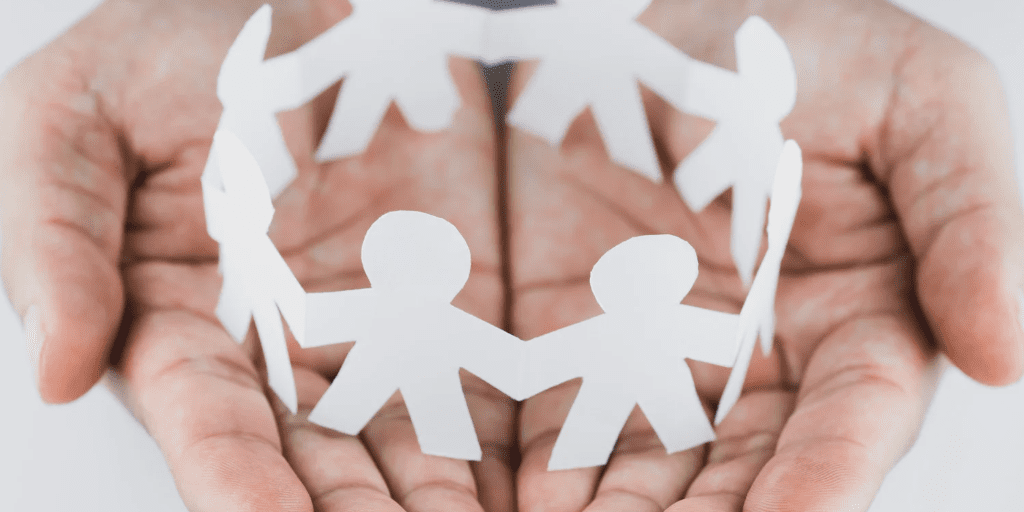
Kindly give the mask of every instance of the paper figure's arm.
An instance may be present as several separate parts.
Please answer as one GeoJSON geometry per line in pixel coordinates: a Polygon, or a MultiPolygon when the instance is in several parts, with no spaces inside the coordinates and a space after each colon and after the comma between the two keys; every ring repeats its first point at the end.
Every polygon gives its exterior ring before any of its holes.
{"type": "Polygon", "coordinates": [[[689,114],[715,121],[720,121],[729,117],[736,117],[736,110],[744,92],[743,84],[738,73],[709,64],[692,58],[689,63],[685,89],[685,96],[680,103],[673,102],[674,107],[689,114]]]}
{"type": "Polygon", "coordinates": [[[739,315],[731,314],[684,305],[680,305],[668,310],[653,322],[660,331],[671,337],[667,345],[675,356],[722,366],[731,366],[735,360],[738,347],[737,332],[739,325],[739,315]]]}
{"type": "Polygon", "coordinates": [[[737,173],[741,171],[743,160],[736,150],[736,137],[729,134],[730,127],[716,126],[706,139],[689,155],[681,161],[673,176],[674,184],[692,211],[700,212],[712,201],[735,183],[737,173]]]}
{"type": "Polygon", "coordinates": [[[525,343],[517,337],[472,315],[452,306],[446,324],[450,330],[448,334],[460,348],[458,352],[459,366],[479,377],[515,400],[523,400],[520,366],[524,356],[525,343]]]}
{"type": "Polygon", "coordinates": [[[649,29],[638,24],[636,31],[631,34],[636,43],[637,50],[634,64],[639,80],[664,99],[681,110],[686,104],[689,92],[691,68],[696,61],[649,29]]]}
{"type": "Polygon", "coordinates": [[[218,97],[226,108],[231,105],[237,108],[260,108],[264,110],[279,111],[295,108],[312,98],[303,98],[300,89],[300,63],[294,54],[288,54],[264,61],[271,30],[271,7],[265,4],[246,23],[229,50],[222,65],[218,79],[217,90],[218,97]]]}
{"type": "Polygon", "coordinates": [[[303,348],[310,348],[365,339],[379,306],[378,298],[374,290],[369,288],[353,290],[306,294],[306,308],[305,341],[303,348]]]}
{"type": "Polygon", "coordinates": [[[696,60],[691,62],[685,98],[682,104],[672,103],[679,109],[690,114],[716,121],[728,118],[740,121],[746,119],[751,122],[779,121],[792,110],[796,100],[796,73],[792,58],[784,41],[764,20],[753,15],[741,26],[736,35],[737,73],[696,60]],[[750,119],[753,113],[743,111],[753,105],[764,117],[760,119],[750,119]]]}
{"type": "Polygon", "coordinates": [[[319,36],[286,55],[294,59],[298,64],[299,72],[298,76],[300,93],[299,98],[304,103],[311,100],[342,78],[356,66],[360,51],[365,51],[365,47],[359,44],[359,38],[357,32],[359,20],[356,12],[330,28],[319,36]]]}
{"type": "Polygon", "coordinates": [[[601,337],[604,323],[601,316],[584,321],[527,341],[523,366],[524,395],[529,397],[554,386],[579,377],[584,377],[580,360],[589,357],[587,342],[601,337]]]}

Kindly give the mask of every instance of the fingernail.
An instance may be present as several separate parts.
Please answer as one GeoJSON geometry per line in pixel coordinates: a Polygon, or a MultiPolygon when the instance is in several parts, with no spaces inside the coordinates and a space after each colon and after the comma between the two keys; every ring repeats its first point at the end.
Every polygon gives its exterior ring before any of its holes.
{"type": "Polygon", "coordinates": [[[38,307],[34,306],[30,306],[23,319],[23,325],[30,362],[31,370],[38,386],[38,378],[40,354],[44,336],[42,332],[41,319],[40,313],[38,307]]]}

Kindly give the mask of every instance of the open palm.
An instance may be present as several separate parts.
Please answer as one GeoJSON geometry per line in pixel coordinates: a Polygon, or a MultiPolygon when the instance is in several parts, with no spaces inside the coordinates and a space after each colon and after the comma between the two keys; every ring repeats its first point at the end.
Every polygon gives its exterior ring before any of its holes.
{"type": "MultiPolygon", "coordinates": [[[[220,110],[214,86],[222,58],[243,23],[262,2],[172,3],[109,1],[53,44],[21,65],[4,83],[2,136],[4,171],[4,276],[14,304],[28,322],[38,321],[42,350],[36,354],[41,395],[49,402],[64,402],[81,396],[113,364],[112,383],[163,450],[185,503],[193,510],[437,510],[511,510],[515,403],[468,373],[463,376],[470,408],[484,449],[483,461],[472,463],[422,455],[401,399],[396,395],[358,437],[345,436],[311,424],[304,419],[337,372],[351,344],[303,351],[290,339],[301,413],[291,417],[267,387],[254,329],[241,347],[233,341],[213,315],[220,290],[216,243],[206,234],[200,179],[220,110]]],[[[358,157],[318,165],[313,159],[315,144],[326,128],[335,88],[307,107],[278,116],[300,170],[297,180],[277,198],[271,237],[308,292],[348,289],[367,285],[359,257],[362,238],[371,223],[385,212],[402,209],[428,212],[453,222],[467,239],[474,258],[471,278],[454,305],[497,325],[505,314],[493,118],[485,85],[474,63],[454,60],[450,64],[464,102],[449,131],[423,135],[408,128],[399,111],[392,107],[367,151],[358,157]]],[[[270,53],[290,51],[349,14],[345,3],[317,2],[298,8],[286,3],[276,7],[270,53]]]]}
{"type": "MultiPolygon", "coordinates": [[[[878,1],[831,4],[794,0],[760,13],[786,38],[800,71],[800,101],[782,129],[805,148],[804,198],[780,280],[776,349],[766,361],[755,356],[745,393],[710,446],[667,456],[641,414],[634,412],[607,468],[547,473],[547,457],[579,383],[569,383],[532,398],[520,408],[468,373],[462,376],[485,458],[473,464],[420,454],[406,411],[397,395],[358,437],[339,435],[303,420],[344,360],[348,345],[302,351],[290,340],[301,413],[290,417],[267,389],[254,333],[240,348],[213,316],[218,295],[217,246],[206,234],[199,180],[219,114],[214,82],[224,52],[259,2],[177,3],[111,0],[56,42],[18,67],[0,89],[0,169],[8,185],[1,190],[4,282],[31,335],[43,398],[60,403],[80,396],[113,364],[112,382],[162,448],[187,506],[194,510],[511,510],[516,503],[525,510],[741,510],[806,509],[866,508],[888,468],[912,442],[942,365],[938,349],[983,383],[1006,383],[1018,377],[1024,364],[1016,301],[1021,277],[1020,213],[1015,193],[1005,111],[990,67],[959,43],[878,1]]],[[[277,200],[271,236],[308,292],[364,287],[359,247],[369,224],[388,210],[419,210],[448,219],[465,235],[474,256],[471,278],[454,304],[498,326],[508,318],[515,334],[528,339],[599,313],[586,279],[597,257],[629,236],[670,232],[692,242],[701,260],[701,275],[687,303],[738,312],[745,294],[728,256],[730,206],[726,195],[698,214],[689,211],[670,184],[657,184],[609,162],[590,118],[579,118],[560,149],[513,129],[509,134],[507,174],[499,167],[489,100],[474,64],[454,59],[450,64],[464,102],[449,131],[416,134],[393,107],[364,155],[321,165],[312,160],[337,91],[327,92],[308,107],[278,116],[301,173],[277,200]]],[[[731,3],[658,0],[641,20],[694,57],[727,67],[732,64],[732,35],[751,11],[731,3]]],[[[276,5],[271,54],[292,50],[349,14],[344,1],[276,5]]],[[[646,104],[665,168],[670,169],[707,135],[711,123],[681,116],[651,95],[646,104]]],[[[692,364],[699,391],[711,413],[728,375],[728,369],[692,364]]],[[[520,89],[529,72],[526,65],[513,86],[520,89]]]]}
{"type": "MultiPolygon", "coordinates": [[[[972,377],[993,385],[1018,379],[1024,364],[1016,294],[1021,282],[1021,219],[1014,181],[1005,107],[995,74],[979,56],[946,35],[881,1],[777,2],[753,12],[741,2],[655,2],[639,20],[697,59],[735,69],[733,33],[750,14],[761,15],[781,33],[792,51],[799,75],[798,104],[781,128],[804,148],[803,198],[783,267],[778,295],[775,349],[767,360],[755,355],[741,400],[720,426],[716,443],[668,456],[639,409],[634,410],[606,467],[546,472],[551,451],[580,383],[568,382],[527,400],[521,408],[519,433],[523,459],[517,479],[521,510],[596,511],[866,510],[886,473],[913,442],[943,365],[939,348],[972,377]]],[[[631,236],[669,232],[691,242],[700,258],[700,277],[685,303],[737,313],[746,297],[729,252],[730,194],[724,195],[699,214],[689,211],[669,178],[658,184],[610,162],[589,112],[578,118],[559,149],[525,132],[513,131],[509,139],[510,242],[513,332],[526,340],[601,313],[588,285],[590,268],[604,252],[631,236]]],[[[709,133],[713,123],[679,114],[651,94],[646,97],[648,113],[666,175],[709,133]]],[[[728,369],[690,362],[700,394],[711,414],[728,376],[728,369]]],[[[532,72],[526,65],[513,82],[513,98],[532,72]]]]}

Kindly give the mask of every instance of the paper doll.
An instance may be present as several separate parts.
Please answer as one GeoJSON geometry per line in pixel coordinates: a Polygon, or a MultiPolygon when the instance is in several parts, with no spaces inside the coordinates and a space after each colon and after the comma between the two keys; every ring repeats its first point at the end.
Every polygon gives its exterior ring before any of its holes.
{"type": "Polygon", "coordinates": [[[548,468],[552,470],[605,465],[630,412],[638,405],[670,454],[713,440],[715,435],[704,412],[685,358],[726,366],[735,360],[738,316],[679,304],[697,279],[697,254],[687,242],[669,235],[635,237],[608,251],[595,265],[591,274],[591,288],[605,314],[526,342],[524,394],[530,395],[580,376],[583,384],[556,441],[548,468]]]}
{"type": "Polygon", "coordinates": [[[356,341],[335,380],[309,417],[312,422],[355,436],[398,389],[402,394],[423,453],[479,461],[481,453],[459,377],[459,368],[464,368],[513,398],[520,399],[520,365],[523,341],[451,305],[470,275],[470,249],[455,227],[446,221],[420,212],[399,211],[385,214],[368,229],[362,248],[362,262],[372,287],[365,289],[309,294],[306,347],[356,341]]]}
{"type": "Polygon", "coordinates": [[[476,59],[482,53],[483,33],[488,12],[485,8],[438,0],[351,0],[353,13],[293,53],[300,61],[303,73],[302,88],[306,97],[312,97],[344,78],[329,125],[317,153],[320,162],[362,153],[369,144],[392,101],[396,102],[410,126],[419,131],[437,131],[448,127],[462,102],[449,70],[449,59],[452,55],[476,59]]]}
{"type": "Polygon", "coordinates": [[[688,56],[634,19],[650,4],[651,0],[560,0],[557,5],[526,8],[494,13],[488,22],[486,59],[490,62],[509,60],[540,59],[539,66],[509,113],[508,123],[544,138],[553,145],[559,145],[572,122],[586,107],[590,107],[611,160],[658,182],[662,180],[661,168],[651,136],[638,82],[642,82],[664,98],[679,103],[686,92],[688,56]]]}
{"type": "MultiPolygon", "coordinates": [[[[229,131],[242,140],[253,154],[261,169],[272,197],[275,197],[291,183],[297,174],[296,164],[286,144],[276,117],[277,112],[295,109],[313,98],[301,95],[299,61],[292,54],[264,60],[271,31],[271,7],[265,4],[248,20],[228,51],[219,73],[217,85],[217,96],[224,108],[217,130],[229,131]]],[[[203,178],[216,181],[220,178],[208,162],[203,178]]]]}
{"type": "Polygon", "coordinates": [[[800,148],[795,141],[786,142],[779,160],[772,191],[771,206],[768,215],[768,248],[740,313],[740,327],[737,335],[740,348],[729,379],[725,388],[716,413],[715,424],[720,424],[739,398],[757,339],[760,337],[763,356],[767,357],[771,351],[775,330],[775,302],[782,261],[794,222],[801,196],[802,156],[800,148]]]}
{"type": "Polygon", "coordinates": [[[685,103],[678,106],[681,110],[718,122],[709,137],[680,163],[673,176],[677,189],[693,211],[701,211],[714,199],[732,186],[733,192],[732,205],[731,252],[739,274],[745,283],[750,283],[762,239],[766,206],[771,189],[774,171],[785,140],[778,124],[793,110],[796,99],[796,75],[794,63],[782,38],[760,17],[750,17],[736,33],[737,73],[695,61],[691,66],[685,103]]]}
{"type": "Polygon", "coordinates": [[[303,338],[305,317],[305,292],[267,234],[274,212],[268,188],[258,165],[241,140],[229,132],[220,131],[215,134],[210,159],[223,180],[223,189],[205,180],[202,184],[207,214],[207,228],[212,238],[220,243],[219,267],[224,279],[216,314],[226,329],[236,341],[242,342],[249,329],[251,320],[255,323],[264,355],[270,387],[293,413],[297,406],[296,390],[281,315],[285,318],[294,336],[301,342],[303,338]]]}

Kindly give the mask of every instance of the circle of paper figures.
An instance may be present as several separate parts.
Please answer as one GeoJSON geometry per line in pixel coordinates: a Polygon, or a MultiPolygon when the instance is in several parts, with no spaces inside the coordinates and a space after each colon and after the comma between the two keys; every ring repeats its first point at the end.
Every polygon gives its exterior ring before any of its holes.
{"type": "Polygon", "coordinates": [[[734,367],[714,422],[719,424],[738,399],[758,336],[767,355],[774,337],[774,301],[782,261],[800,197],[802,158],[796,142],[784,141],[778,124],[792,110],[796,96],[796,70],[783,40],[759,17],[750,17],[736,33],[737,72],[692,59],[634,20],[651,0],[561,0],[554,5],[496,11],[439,0],[352,0],[353,14],[288,55],[264,59],[271,28],[271,9],[265,5],[246,23],[223,62],[216,90],[224,108],[202,181],[208,231],[221,247],[220,269],[225,279],[216,313],[230,334],[241,342],[253,320],[264,351],[270,387],[293,413],[298,402],[284,332],[285,322],[302,348],[355,341],[336,379],[310,415],[311,422],[356,435],[396,391],[401,393],[424,453],[479,461],[481,452],[459,379],[459,368],[466,369],[518,401],[563,382],[582,377],[582,386],[555,444],[549,470],[604,465],[631,410],[640,407],[669,453],[711,441],[715,434],[701,407],[685,358],[734,367]],[[449,222],[420,212],[390,212],[374,222],[363,241],[362,260],[371,288],[307,295],[267,236],[275,198],[294,178],[297,171],[274,115],[299,107],[344,78],[332,117],[317,154],[321,161],[354,155],[366,149],[387,109],[394,101],[414,129],[433,132],[448,127],[461,101],[446,63],[450,55],[491,63],[539,58],[539,66],[509,114],[507,122],[558,145],[576,116],[591,108],[611,160],[656,182],[662,178],[640,95],[640,82],[681,111],[716,121],[716,128],[677,168],[672,177],[681,197],[697,212],[728,188],[733,188],[732,255],[741,279],[752,285],[739,316],[680,304],[697,278],[697,257],[689,243],[670,235],[638,236],[611,249],[594,266],[590,284],[604,314],[526,342],[451,305],[468,279],[471,257],[465,240],[449,222]],[[768,251],[754,276],[768,201],[768,251]]]}

